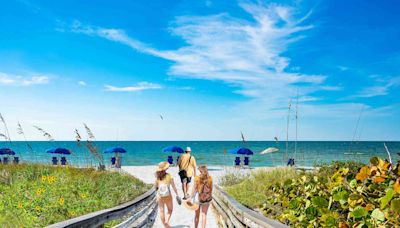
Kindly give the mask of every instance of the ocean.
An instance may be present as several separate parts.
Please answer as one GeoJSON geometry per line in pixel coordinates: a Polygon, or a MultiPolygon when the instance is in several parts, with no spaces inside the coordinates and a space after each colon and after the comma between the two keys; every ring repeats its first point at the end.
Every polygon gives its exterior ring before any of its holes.
{"type": "MultiPolygon", "coordinates": [[[[286,165],[287,160],[286,156],[286,142],[281,142],[277,143],[273,141],[251,141],[244,143],[240,141],[96,141],[95,144],[98,151],[102,153],[106,148],[114,146],[119,146],[126,149],[127,153],[121,154],[122,158],[122,165],[136,166],[145,165],[156,165],[161,161],[165,161],[170,154],[176,159],[179,154],[162,152],[162,149],[171,145],[175,145],[184,148],[188,146],[192,147],[192,153],[196,158],[198,164],[203,164],[219,166],[230,166],[234,164],[235,155],[227,153],[224,151],[238,147],[246,147],[251,149],[255,153],[250,158],[250,165],[254,167],[267,166],[277,166],[286,165]],[[258,153],[269,147],[275,147],[280,150],[274,153],[263,155],[258,153]]],[[[371,156],[379,156],[382,158],[388,158],[383,142],[370,142],[364,141],[356,142],[334,141],[300,141],[297,145],[297,153],[294,152],[294,142],[289,142],[288,157],[294,157],[298,166],[311,167],[323,163],[328,163],[335,160],[354,160],[364,162],[368,162],[371,156]]],[[[11,147],[21,159],[22,162],[26,162],[51,163],[51,157],[55,155],[46,153],[46,149],[53,147],[64,147],[71,150],[72,154],[67,156],[69,163],[78,166],[87,166],[96,165],[96,161],[92,157],[88,150],[85,146],[86,142],[80,142],[80,145],[73,141],[42,141],[24,142],[20,141],[18,142],[3,142],[0,146],[11,147]],[[27,143],[34,149],[32,153],[28,147],[27,143]]],[[[394,161],[399,160],[400,142],[386,142],[394,161]]],[[[103,154],[104,158],[106,164],[110,164],[111,154],[103,154]]]]}

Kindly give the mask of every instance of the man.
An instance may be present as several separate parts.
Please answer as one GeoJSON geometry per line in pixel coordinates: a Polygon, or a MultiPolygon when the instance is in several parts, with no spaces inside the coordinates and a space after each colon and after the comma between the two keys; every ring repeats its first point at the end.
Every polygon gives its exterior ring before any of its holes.
{"type": "Polygon", "coordinates": [[[184,193],[184,198],[182,199],[186,200],[188,196],[187,191],[188,193],[189,183],[190,183],[193,176],[196,176],[196,161],[194,157],[190,155],[191,151],[191,147],[187,147],[184,154],[180,157],[178,163],[179,171],[179,175],[181,180],[183,193],[184,193]]]}

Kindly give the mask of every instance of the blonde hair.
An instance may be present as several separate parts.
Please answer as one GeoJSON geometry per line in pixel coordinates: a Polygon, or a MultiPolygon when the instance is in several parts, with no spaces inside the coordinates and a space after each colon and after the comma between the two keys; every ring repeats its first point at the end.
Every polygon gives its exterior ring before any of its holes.
{"type": "Polygon", "coordinates": [[[200,173],[200,182],[202,182],[204,184],[208,182],[209,176],[208,170],[206,165],[200,165],[198,169],[199,169],[200,173]]]}

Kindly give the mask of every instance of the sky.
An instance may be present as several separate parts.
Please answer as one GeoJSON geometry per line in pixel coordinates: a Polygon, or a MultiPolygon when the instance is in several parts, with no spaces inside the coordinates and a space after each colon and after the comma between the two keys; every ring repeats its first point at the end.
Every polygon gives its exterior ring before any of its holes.
{"type": "MultiPolygon", "coordinates": [[[[88,125],[98,140],[240,140],[242,131],[247,140],[273,140],[275,136],[285,141],[287,122],[289,116],[289,139],[294,140],[296,136],[296,112],[298,140],[375,140],[398,141],[400,137],[400,42],[400,9],[398,1],[330,0],[308,1],[304,0],[284,1],[160,0],[110,1],[52,0],[13,0],[0,2],[0,112],[6,121],[11,140],[23,140],[22,136],[17,134],[17,122],[21,123],[28,140],[46,140],[33,126],[38,126],[46,130],[57,140],[74,140],[75,128],[84,135],[83,122],[88,125]]],[[[0,126],[0,132],[6,134],[5,126],[0,126]]]]}

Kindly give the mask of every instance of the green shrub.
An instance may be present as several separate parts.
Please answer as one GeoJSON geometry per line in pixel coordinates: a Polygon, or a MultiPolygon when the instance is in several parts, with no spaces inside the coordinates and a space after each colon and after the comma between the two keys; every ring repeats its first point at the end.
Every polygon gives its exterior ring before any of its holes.
{"type": "Polygon", "coordinates": [[[310,172],[296,172],[292,169],[277,169],[273,171],[259,171],[252,173],[250,177],[232,186],[224,186],[226,191],[244,205],[263,212],[265,216],[278,220],[291,226],[304,227],[395,227],[400,225],[400,162],[394,167],[386,161],[373,157],[369,166],[354,162],[335,162],[310,172]]]}

